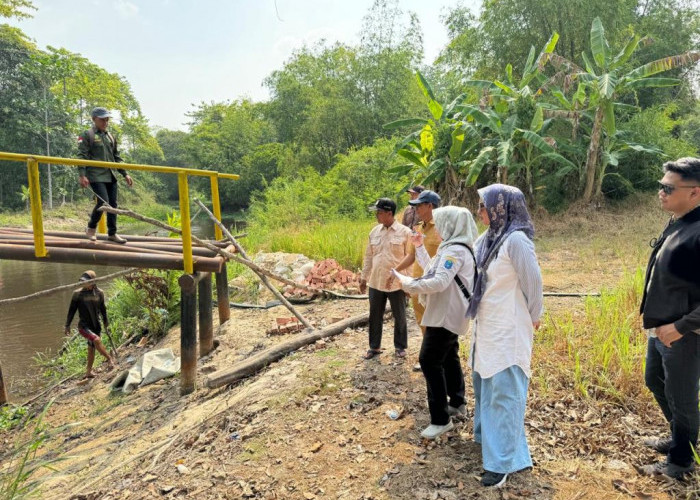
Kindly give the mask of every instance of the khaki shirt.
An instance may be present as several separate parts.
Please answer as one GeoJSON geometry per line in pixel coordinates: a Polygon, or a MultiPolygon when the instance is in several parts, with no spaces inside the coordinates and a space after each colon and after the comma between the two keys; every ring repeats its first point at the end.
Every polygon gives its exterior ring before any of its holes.
{"type": "MultiPolygon", "coordinates": [[[[438,247],[442,241],[435,227],[435,224],[433,218],[428,222],[422,222],[414,227],[415,231],[422,233],[424,236],[423,244],[428,254],[431,258],[436,255],[438,247]]],[[[422,277],[424,271],[416,258],[413,265],[412,276],[415,278],[422,277]]],[[[412,243],[408,251],[415,256],[416,251],[415,247],[412,243]]]]}
{"type": "Polygon", "coordinates": [[[411,230],[395,220],[388,228],[381,224],[374,227],[369,234],[369,241],[365,252],[362,277],[370,287],[380,291],[391,292],[401,289],[400,282],[396,280],[392,280],[390,288],[386,290],[386,282],[391,274],[391,269],[396,267],[406,256],[409,250],[411,230]]]}

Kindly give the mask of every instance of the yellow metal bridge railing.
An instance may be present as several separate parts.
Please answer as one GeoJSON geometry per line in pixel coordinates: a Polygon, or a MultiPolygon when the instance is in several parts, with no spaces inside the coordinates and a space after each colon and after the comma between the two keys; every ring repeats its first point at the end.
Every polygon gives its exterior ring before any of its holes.
{"type": "MultiPolygon", "coordinates": [[[[221,208],[219,196],[218,179],[238,179],[239,175],[218,173],[214,171],[186,168],[120,163],[98,161],[0,152],[0,160],[26,162],[27,168],[35,253],[36,257],[45,257],[47,253],[44,237],[41,194],[38,163],[74,166],[87,166],[105,168],[122,168],[126,170],[136,170],[174,174],[178,175],[179,201],[183,247],[184,270],[188,273],[193,273],[193,266],[188,176],[202,176],[210,178],[213,212],[217,219],[221,222],[221,208]]],[[[215,237],[220,240],[222,236],[220,228],[215,226],[215,237]]]]}

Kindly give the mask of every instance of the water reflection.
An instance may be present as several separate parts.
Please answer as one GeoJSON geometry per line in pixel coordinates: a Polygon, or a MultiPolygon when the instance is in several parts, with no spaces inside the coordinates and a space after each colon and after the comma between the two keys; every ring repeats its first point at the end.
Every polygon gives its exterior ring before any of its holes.
{"type": "MultiPolygon", "coordinates": [[[[72,291],[67,290],[40,298],[0,307],[0,363],[11,400],[16,402],[42,383],[40,371],[32,361],[37,352],[56,352],[64,342],[63,330],[72,291]]],[[[119,271],[125,268],[112,266],[88,266],[81,264],[0,260],[0,299],[24,296],[50,288],[75,282],[85,269],[92,268],[101,276],[119,271]]],[[[213,238],[213,226],[201,215],[193,221],[192,230],[199,238],[213,238]]],[[[153,234],[153,226],[130,224],[124,234],[153,234]]],[[[110,282],[103,282],[98,285],[104,290],[109,300],[110,282]]],[[[158,231],[157,236],[167,236],[166,231],[158,231]]],[[[72,326],[76,328],[77,318],[72,326]]]]}

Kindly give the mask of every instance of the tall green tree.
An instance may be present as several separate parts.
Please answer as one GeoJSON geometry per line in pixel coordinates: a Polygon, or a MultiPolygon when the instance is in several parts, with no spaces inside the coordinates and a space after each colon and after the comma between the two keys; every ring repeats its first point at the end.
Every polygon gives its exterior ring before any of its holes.
{"type": "Polygon", "coordinates": [[[0,17],[23,19],[32,17],[32,14],[28,11],[37,10],[32,1],[27,0],[0,0],[0,17]]]}
{"type": "Polygon", "coordinates": [[[334,163],[337,155],[354,147],[369,144],[387,133],[382,129],[382,124],[405,115],[421,101],[420,91],[413,80],[413,73],[422,57],[422,33],[416,17],[401,11],[396,0],[375,0],[364,19],[360,46],[354,47],[339,44],[331,45],[323,43],[297,51],[285,64],[283,68],[272,73],[265,81],[272,98],[265,111],[275,125],[279,141],[293,144],[296,151],[310,164],[320,171],[325,171],[334,163]]]}
{"type": "Polygon", "coordinates": [[[675,86],[682,82],[675,78],[654,77],[656,75],[674,69],[695,64],[700,58],[700,52],[692,51],[650,62],[631,70],[626,65],[640,45],[648,41],[635,34],[619,52],[613,52],[608,41],[600,18],[595,18],[590,31],[591,58],[584,51],[581,55],[585,65],[585,70],[580,68],[570,61],[552,56],[551,61],[557,68],[566,68],[571,78],[581,81],[585,86],[588,97],[588,107],[594,115],[587,154],[585,172],[585,183],[581,199],[586,203],[602,196],[602,184],[609,155],[605,156],[601,154],[605,148],[601,142],[605,136],[614,137],[616,130],[615,109],[626,105],[615,102],[621,95],[646,88],[675,86]]]}

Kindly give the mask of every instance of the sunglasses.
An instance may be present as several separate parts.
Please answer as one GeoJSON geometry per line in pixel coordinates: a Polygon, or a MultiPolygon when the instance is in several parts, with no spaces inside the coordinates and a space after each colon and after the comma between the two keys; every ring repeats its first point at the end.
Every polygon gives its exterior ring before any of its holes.
{"type": "Polygon", "coordinates": [[[666,195],[671,195],[676,189],[681,188],[691,188],[700,187],[695,185],[691,186],[684,185],[682,186],[678,186],[671,184],[667,184],[660,181],[658,181],[660,191],[661,190],[666,195]]]}

